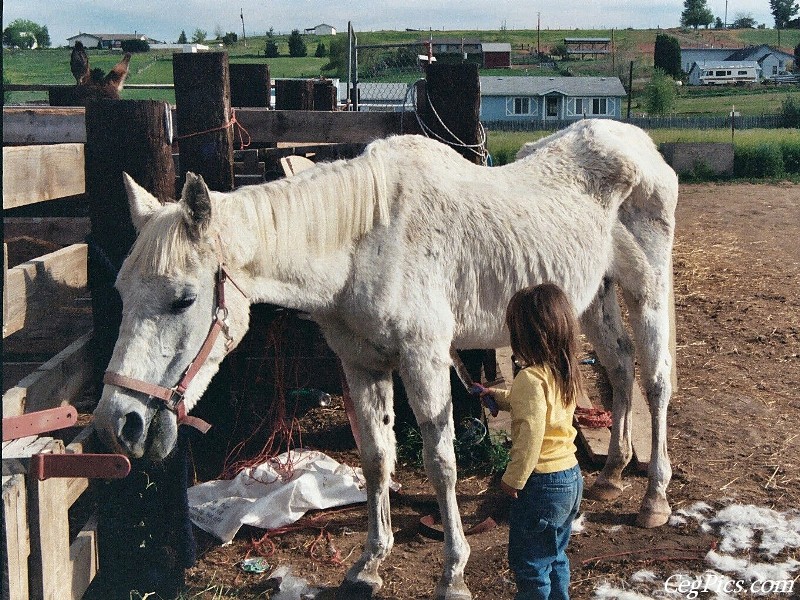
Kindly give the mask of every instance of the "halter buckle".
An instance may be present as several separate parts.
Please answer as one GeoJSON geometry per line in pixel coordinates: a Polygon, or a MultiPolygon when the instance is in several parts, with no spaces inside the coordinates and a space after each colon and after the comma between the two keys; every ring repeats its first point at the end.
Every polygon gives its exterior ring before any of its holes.
{"type": "MultiPolygon", "coordinates": [[[[171,394],[169,398],[162,401],[167,409],[174,413],[179,414],[179,406],[183,403],[184,397],[184,393],[180,391],[176,388],[170,388],[171,394]]],[[[157,400],[161,399],[155,398],[157,400]]]]}

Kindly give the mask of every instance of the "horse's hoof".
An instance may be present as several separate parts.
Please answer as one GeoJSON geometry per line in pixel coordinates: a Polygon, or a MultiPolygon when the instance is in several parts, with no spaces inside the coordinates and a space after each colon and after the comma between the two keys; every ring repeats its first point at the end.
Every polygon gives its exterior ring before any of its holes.
{"type": "Polygon", "coordinates": [[[638,514],[636,522],[638,527],[647,528],[653,528],[658,527],[667,523],[671,514],[671,509],[668,502],[664,499],[659,498],[653,499],[645,498],[638,514]]]}
{"type": "Polygon", "coordinates": [[[600,475],[591,487],[585,492],[584,497],[589,500],[610,501],[617,499],[622,494],[622,488],[621,484],[615,484],[600,475]]]}
{"type": "Polygon", "coordinates": [[[371,599],[381,586],[363,581],[354,581],[344,580],[336,591],[336,600],[366,600],[371,599]]]}
{"type": "Polygon", "coordinates": [[[437,585],[434,596],[435,600],[472,600],[472,595],[465,583],[462,580],[456,583],[452,583],[448,585],[442,584],[437,585]]]}

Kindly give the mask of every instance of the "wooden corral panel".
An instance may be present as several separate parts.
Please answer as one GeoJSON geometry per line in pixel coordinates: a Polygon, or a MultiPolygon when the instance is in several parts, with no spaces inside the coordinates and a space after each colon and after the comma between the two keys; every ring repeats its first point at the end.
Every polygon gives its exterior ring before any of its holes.
{"type": "Polygon", "coordinates": [[[59,144],[48,146],[3,147],[3,206],[7,209],[59,198],[79,195],[85,193],[84,150],[83,144],[59,144]]]}
{"type": "MultiPolygon", "coordinates": [[[[95,515],[86,521],[74,541],[70,543],[68,510],[89,485],[86,478],[52,478],[41,481],[29,474],[17,474],[10,477],[4,477],[3,494],[5,515],[7,562],[3,570],[9,572],[3,583],[9,582],[7,598],[25,600],[30,598],[78,600],[82,597],[98,570],[97,543],[97,520],[95,515]]],[[[4,460],[14,464],[8,467],[15,472],[25,473],[23,460],[35,453],[82,453],[92,429],[86,427],[65,450],[63,442],[50,438],[33,436],[3,443],[4,460]]]]}
{"type": "Polygon", "coordinates": [[[87,333],[7,391],[3,396],[3,416],[18,416],[25,413],[59,406],[63,404],[70,404],[80,397],[91,378],[93,365],[91,347],[92,333],[87,333]]]}
{"type": "Polygon", "coordinates": [[[58,320],[52,312],[58,308],[58,301],[67,298],[74,298],[86,290],[88,281],[87,272],[88,248],[86,244],[75,244],[19,265],[4,272],[4,279],[3,334],[4,338],[35,321],[43,325],[55,324],[58,320]]]}
{"type": "Polygon", "coordinates": [[[25,145],[41,144],[84,143],[86,139],[84,109],[76,107],[70,108],[55,108],[47,107],[27,108],[3,107],[3,144],[8,145],[27,144],[25,145]]]}

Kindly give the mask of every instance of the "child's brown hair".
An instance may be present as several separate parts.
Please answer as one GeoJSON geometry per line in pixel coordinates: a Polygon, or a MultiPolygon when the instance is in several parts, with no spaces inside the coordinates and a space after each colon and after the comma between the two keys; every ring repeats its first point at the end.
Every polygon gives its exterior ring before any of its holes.
{"type": "Polygon", "coordinates": [[[552,369],[561,391],[564,405],[568,406],[583,393],[583,383],[579,367],[578,355],[579,349],[578,324],[573,307],[564,292],[557,285],[547,283],[525,288],[514,294],[508,305],[506,313],[506,324],[510,333],[512,349],[516,358],[520,359],[526,366],[537,364],[549,365],[552,369]]]}

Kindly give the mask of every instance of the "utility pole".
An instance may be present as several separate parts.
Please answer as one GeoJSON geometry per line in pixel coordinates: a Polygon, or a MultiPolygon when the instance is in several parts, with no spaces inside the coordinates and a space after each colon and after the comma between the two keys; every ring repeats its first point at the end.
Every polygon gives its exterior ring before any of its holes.
{"type": "Polygon", "coordinates": [[[240,8],[240,17],[242,22],[242,26],[243,36],[244,46],[247,47],[247,43],[246,38],[244,21],[243,14],[243,10],[244,9],[240,8]]]}
{"type": "Polygon", "coordinates": [[[540,42],[540,17],[541,13],[537,11],[537,60],[540,59],[541,55],[540,42]]]}
{"type": "Polygon", "coordinates": [[[724,23],[724,29],[727,29],[727,18],[728,4],[728,0],[726,0],[725,4],[724,23]]]}

